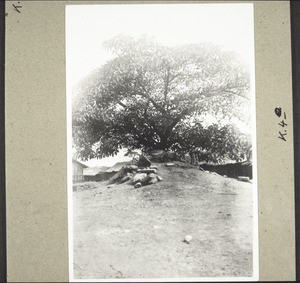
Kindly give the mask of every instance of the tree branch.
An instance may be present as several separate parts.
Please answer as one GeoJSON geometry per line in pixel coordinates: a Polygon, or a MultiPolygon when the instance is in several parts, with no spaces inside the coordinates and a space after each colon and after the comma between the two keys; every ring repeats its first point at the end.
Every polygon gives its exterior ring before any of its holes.
{"type": "Polygon", "coordinates": [[[165,104],[166,106],[167,101],[167,97],[169,86],[170,69],[168,66],[167,68],[165,80],[164,94],[164,98],[165,104]]]}
{"type": "MultiPolygon", "coordinates": [[[[235,95],[239,95],[241,97],[247,98],[247,97],[238,93],[239,92],[232,91],[232,89],[237,89],[247,87],[249,86],[247,84],[243,84],[241,85],[229,87],[225,88],[227,87],[221,87],[217,89],[211,91],[211,93],[219,92],[223,92],[230,93],[235,95]]],[[[221,93],[216,94],[218,95],[221,93]]]]}
{"type": "Polygon", "coordinates": [[[145,92],[145,93],[141,92],[140,92],[137,94],[147,99],[152,103],[155,108],[163,113],[166,113],[165,109],[161,106],[152,98],[146,94],[146,92],[145,88],[143,86],[143,88],[145,92]]]}
{"type": "Polygon", "coordinates": [[[193,106],[190,107],[185,109],[172,121],[171,125],[167,128],[166,133],[167,138],[171,133],[173,129],[185,116],[189,114],[189,112],[195,107],[193,106]]]}
{"type": "Polygon", "coordinates": [[[181,73],[179,73],[173,76],[173,77],[169,79],[169,84],[171,82],[177,77],[181,75],[181,73]]]}

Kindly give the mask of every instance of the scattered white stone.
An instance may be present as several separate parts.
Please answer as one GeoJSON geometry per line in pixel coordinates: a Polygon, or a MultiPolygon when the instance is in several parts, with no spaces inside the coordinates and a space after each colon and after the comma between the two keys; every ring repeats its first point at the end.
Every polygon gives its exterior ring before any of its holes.
{"type": "Polygon", "coordinates": [[[188,243],[189,245],[192,240],[194,238],[190,235],[186,235],[184,239],[184,242],[188,243]]]}
{"type": "Polygon", "coordinates": [[[173,163],[168,163],[167,162],[166,167],[174,167],[177,166],[173,163]]]}
{"type": "Polygon", "coordinates": [[[163,181],[163,178],[161,176],[157,175],[158,182],[159,181],[163,181]]]}

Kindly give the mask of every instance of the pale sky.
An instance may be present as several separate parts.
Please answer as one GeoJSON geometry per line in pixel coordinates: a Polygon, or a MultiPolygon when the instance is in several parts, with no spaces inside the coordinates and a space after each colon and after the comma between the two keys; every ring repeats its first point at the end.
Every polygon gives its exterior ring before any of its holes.
{"type": "Polygon", "coordinates": [[[128,35],[136,37],[146,34],[154,37],[160,43],[171,46],[191,43],[212,42],[222,45],[225,49],[236,51],[248,62],[252,60],[253,54],[253,5],[248,3],[240,4],[226,4],[139,4],[131,5],[127,4],[111,5],[66,5],[66,50],[68,83],[72,87],[82,78],[103,64],[111,55],[101,48],[103,42],[118,35],[128,35]]]}
{"type": "MultiPolygon", "coordinates": [[[[189,43],[210,42],[222,45],[225,49],[237,52],[250,66],[254,64],[254,38],[253,5],[248,3],[206,4],[190,3],[192,4],[124,4],[110,5],[106,4],[100,5],[66,5],[66,37],[67,95],[70,96],[72,88],[77,84],[79,80],[86,76],[93,70],[104,64],[111,56],[102,47],[103,42],[118,35],[129,35],[135,37],[146,35],[153,36],[159,43],[170,46],[180,45],[189,43]]],[[[112,160],[110,158],[103,160],[92,161],[87,165],[97,166],[110,165],[115,162],[123,161],[121,155],[112,160]]]]}

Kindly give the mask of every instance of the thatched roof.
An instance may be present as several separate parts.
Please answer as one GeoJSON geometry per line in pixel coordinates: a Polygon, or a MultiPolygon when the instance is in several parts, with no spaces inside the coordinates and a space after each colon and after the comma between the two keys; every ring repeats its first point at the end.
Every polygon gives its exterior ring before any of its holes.
{"type": "Polygon", "coordinates": [[[84,168],[88,168],[88,166],[84,164],[77,160],[73,159],[72,158],[72,162],[76,163],[84,168]]]}
{"type": "Polygon", "coordinates": [[[106,171],[109,167],[103,166],[99,167],[93,167],[85,168],[83,171],[83,175],[86,176],[94,176],[98,174],[106,171]]]}
{"type": "Polygon", "coordinates": [[[127,166],[125,165],[129,163],[127,162],[119,162],[117,163],[111,167],[106,170],[105,172],[107,173],[114,172],[118,172],[122,167],[127,166]]]}

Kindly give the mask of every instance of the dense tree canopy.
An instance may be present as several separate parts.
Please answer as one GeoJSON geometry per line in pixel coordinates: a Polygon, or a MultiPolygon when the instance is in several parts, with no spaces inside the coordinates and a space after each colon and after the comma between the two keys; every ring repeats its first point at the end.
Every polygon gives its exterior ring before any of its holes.
{"type": "Polygon", "coordinates": [[[159,149],[186,152],[198,150],[209,151],[217,156],[213,161],[219,161],[226,157],[235,158],[249,148],[249,138],[241,134],[233,125],[225,125],[223,121],[239,120],[249,125],[249,113],[244,113],[245,106],[249,105],[249,74],[247,69],[240,61],[235,53],[222,50],[219,46],[211,44],[192,44],[175,47],[168,47],[160,45],[148,38],[135,39],[128,37],[117,37],[105,43],[107,50],[113,53],[114,57],[86,78],[81,81],[73,93],[73,141],[81,158],[103,157],[116,154],[121,147],[146,150],[159,149]],[[207,116],[223,123],[210,125],[207,116]]]}

